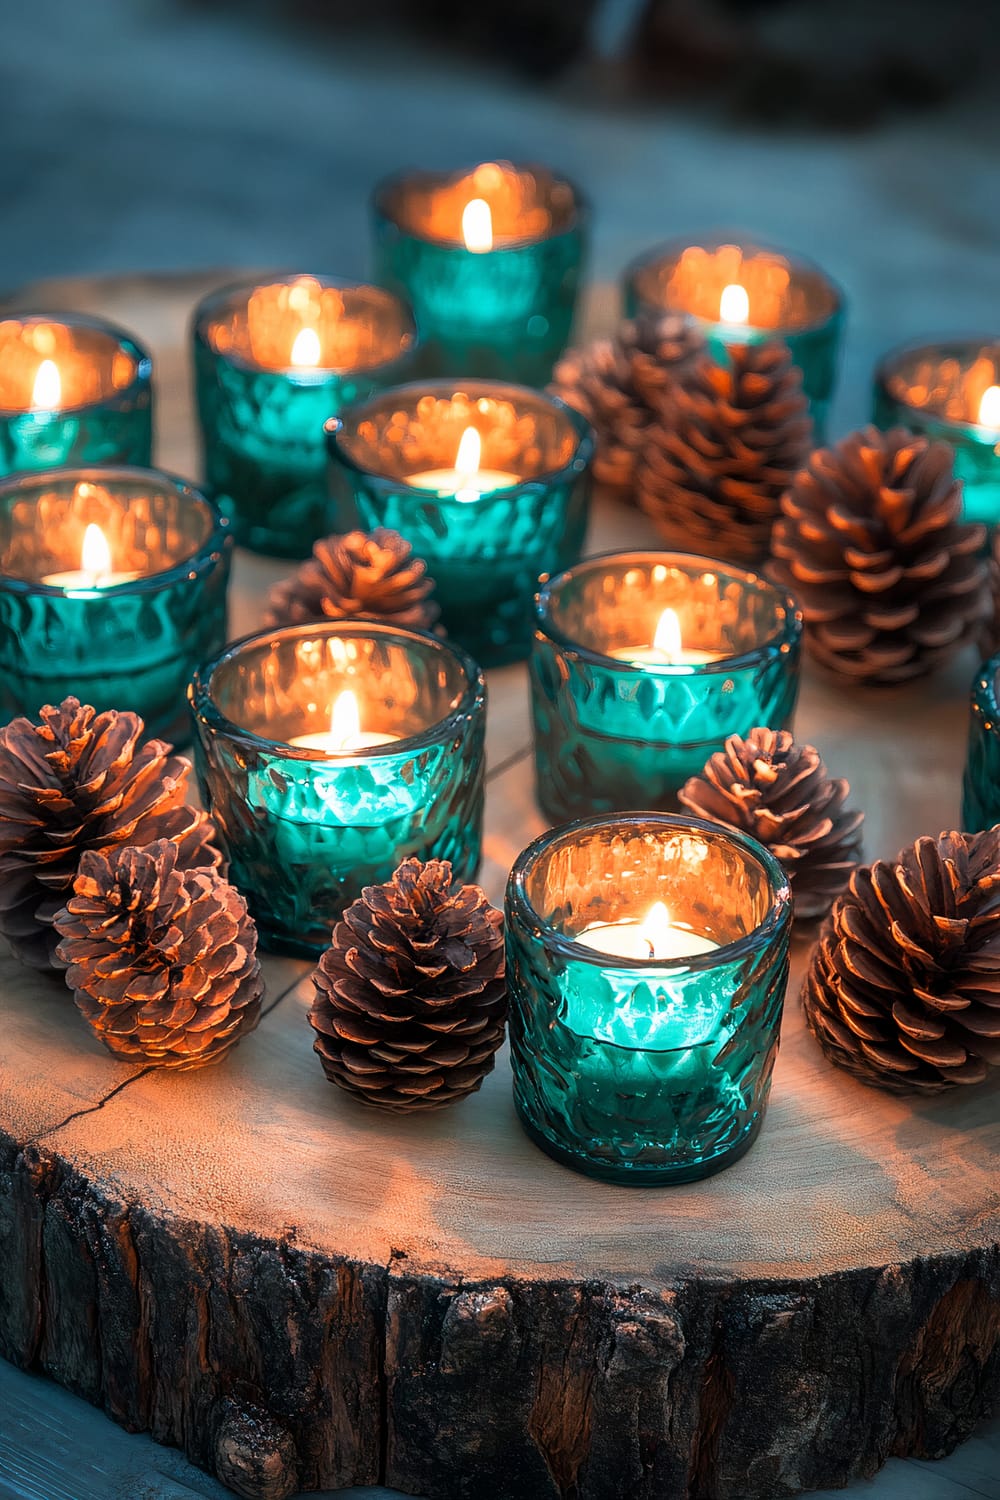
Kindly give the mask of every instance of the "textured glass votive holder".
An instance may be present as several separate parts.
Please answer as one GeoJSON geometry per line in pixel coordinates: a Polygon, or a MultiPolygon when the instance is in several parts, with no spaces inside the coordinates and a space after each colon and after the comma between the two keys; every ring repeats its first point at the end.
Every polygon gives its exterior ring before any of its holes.
{"type": "Polygon", "coordinates": [[[72,695],[97,708],[135,711],[143,717],[148,733],[181,745],[191,736],[185,689],[196,664],[220,648],[226,637],[226,602],[232,545],[227,522],[203,496],[180,480],[153,470],[109,467],[34,473],[8,478],[0,483],[0,702],[4,720],[20,714],[36,717],[41,707],[72,695]]]}
{"type": "Polygon", "coordinates": [[[722,357],[728,344],[784,341],[802,374],[804,390],[809,399],[817,440],[823,440],[837,375],[845,312],[843,292],[822,270],[803,258],[757,244],[708,237],[696,242],[677,240],[661,246],[636,260],[625,272],[624,295],[627,316],[684,313],[703,330],[713,354],[722,357]]]}
{"type": "Polygon", "coordinates": [[[330,479],[339,529],[388,527],[400,531],[428,566],[447,633],[487,667],[525,658],[530,650],[533,597],[540,575],[575,561],[582,549],[589,513],[593,438],[585,419],[558,399],[523,387],[464,380],[460,385],[443,381],[407,385],[384,393],[327,423],[331,458],[330,479]],[[481,460],[475,472],[459,476],[454,468],[460,444],[470,428],[480,436],[481,460]],[[428,488],[414,483],[415,478],[432,473],[443,475],[440,487],[428,488]],[[497,487],[478,492],[476,482],[497,487]]]}
{"type": "Polygon", "coordinates": [[[196,310],[193,323],[196,393],[207,488],[233,524],[236,542],[255,551],[281,557],[307,556],[315,540],[332,530],[325,478],[324,421],[340,408],[404,377],[417,338],[409,309],[381,288],[300,275],[222,289],[205,298],[196,310]]]}
{"type": "Polygon", "coordinates": [[[890,352],[879,365],[874,376],[873,418],[883,430],[899,426],[948,442],[954,451],[954,473],[963,483],[963,512],[965,519],[995,527],[1000,521],[1000,338],[957,338],[934,343],[915,344],[890,352]]]}
{"type": "Polygon", "coordinates": [[[1000,702],[998,698],[998,674],[1000,670],[1000,654],[996,654],[983,665],[973,682],[971,693],[968,746],[963,782],[962,813],[962,829],[969,832],[978,832],[1000,823],[1000,702]]]}
{"type": "Polygon", "coordinates": [[[787,877],[773,856],[750,838],[701,820],[652,813],[580,820],[544,834],[517,858],[505,898],[513,1097],[523,1125],[534,1141],[557,1160],[591,1176],[634,1185],[669,1184],[703,1178],[731,1164],[749,1149],[762,1125],[777,1048],[788,966],[791,902],[787,877]],[[688,957],[618,957],[588,945],[588,929],[637,922],[662,901],[674,926],[708,941],[688,957]]]}
{"type": "Polygon", "coordinates": [[[12,314],[0,320],[0,474],[86,464],[148,465],[151,457],[152,409],[152,363],[147,353],[131,335],[104,321],[74,314],[12,314]]]}
{"type": "Polygon", "coordinates": [[[485,684],[479,668],[468,657],[435,637],[372,623],[338,624],[330,622],[266,632],[235,643],[195,674],[189,694],[197,729],[195,760],[204,801],[219,825],[234,882],[246,897],[267,948],[310,956],[328,948],[333,924],[365,886],[386,881],[405,857],[449,859],[460,882],[474,878],[479,865],[484,788],[485,684]],[[358,716],[353,736],[335,736],[337,707],[351,693],[358,716]],[[290,743],[304,734],[313,746],[290,743]],[[319,747],[329,729],[330,748],[319,747]]]}
{"type": "Polygon", "coordinates": [[[760,577],[708,559],[668,552],[632,552],[594,557],[544,582],[535,602],[536,626],[530,664],[537,801],[551,822],[615,810],[674,808],[678,790],[732,734],[746,734],[752,727],[789,728],[798,695],[802,618],[793,598],[760,577]],[[673,663],[650,648],[666,610],[673,611],[681,649],[673,663]]]}
{"type": "Polygon", "coordinates": [[[414,306],[428,373],[493,376],[541,386],[550,378],[554,362],[569,339],[584,257],[587,209],[577,189],[542,167],[490,162],[456,175],[410,172],[384,181],[373,194],[375,276],[414,306]]]}

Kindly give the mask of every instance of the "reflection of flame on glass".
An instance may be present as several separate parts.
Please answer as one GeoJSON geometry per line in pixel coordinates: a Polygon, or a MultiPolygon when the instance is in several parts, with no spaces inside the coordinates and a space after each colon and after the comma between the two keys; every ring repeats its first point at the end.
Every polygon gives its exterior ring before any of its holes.
{"type": "Polygon", "coordinates": [[[653,647],[665,657],[668,664],[674,664],[680,655],[682,648],[681,631],[678,617],[674,609],[668,608],[663,611],[654,634],[653,647]]]}
{"type": "Polygon", "coordinates": [[[81,571],[90,577],[93,586],[97,586],[102,578],[107,577],[111,571],[111,555],[107,539],[99,525],[92,523],[86,526],[81,553],[81,571]]]}
{"type": "Polygon", "coordinates": [[[356,697],[353,691],[345,690],[338,695],[332,706],[330,727],[331,749],[342,750],[353,748],[360,734],[360,716],[356,697]]]}
{"type": "Polygon", "coordinates": [[[480,253],[493,250],[493,238],[492,217],[489,205],[484,199],[477,198],[469,201],[464,208],[462,216],[462,232],[466,247],[469,251],[480,253]]]}
{"type": "Polygon", "coordinates": [[[980,401],[978,416],[978,423],[986,428],[1000,429],[1000,385],[991,385],[984,392],[980,401]]]}
{"type": "Polygon", "coordinates": [[[722,322],[730,324],[737,324],[746,323],[749,318],[749,297],[745,288],[740,283],[733,283],[724,287],[720,299],[719,317],[722,322]]]}
{"type": "Polygon", "coordinates": [[[658,957],[657,948],[663,946],[672,929],[672,924],[669,911],[664,902],[655,902],[638,929],[640,936],[649,946],[649,958],[658,957]]]}
{"type": "Polygon", "coordinates": [[[290,357],[290,362],[293,367],[300,368],[314,368],[319,365],[321,357],[321,345],[318,333],[314,328],[306,326],[302,328],[296,336],[292,345],[290,357]]]}
{"type": "Polygon", "coordinates": [[[32,408],[39,410],[53,410],[59,406],[61,398],[61,380],[58,367],[52,359],[43,359],[39,364],[35,377],[32,395],[32,408]]]}

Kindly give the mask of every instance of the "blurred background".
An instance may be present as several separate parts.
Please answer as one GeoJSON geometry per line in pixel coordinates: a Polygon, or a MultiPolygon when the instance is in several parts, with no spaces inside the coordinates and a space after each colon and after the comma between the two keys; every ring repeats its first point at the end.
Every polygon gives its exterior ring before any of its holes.
{"type": "Polygon", "coordinates": [[[376,178],[401,166],[457,166],[496,156],[544,161],[570,174],[588,193],[594,208],[592,275],[610,282],[632,256],[667,235],[716,228],[740,230],[815,258],[848,289],[851,316],[836,427],[866,416],[869,373],[878,353],[912,335],[953,330],[993,331],[1000,325],[1000,128],[996,10],[989,0],[837,0],[352,0],[24,0],[4,7],[0,84],[0,191],[6,210],[0,242],[0,295],[43,276],[244,267],[318,270],[351,277],[368,269],[367,195],[376,178]]]}

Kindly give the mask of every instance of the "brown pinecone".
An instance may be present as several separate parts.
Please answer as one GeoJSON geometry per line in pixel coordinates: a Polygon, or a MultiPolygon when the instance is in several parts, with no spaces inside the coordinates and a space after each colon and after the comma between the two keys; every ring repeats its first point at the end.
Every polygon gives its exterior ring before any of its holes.
{"type": "Polygon", "coordinates": [[[434,582],[427,576],[425,563],[413,555],[410,543],[394,530],[379,528],[370,533],[355,531],[318,540],[313,547],[313,555],[291,576],[271,589],[265,625],[278,626],[320,620],[374,619],[404,627],[431,631],[440,613],[432,597],[434,582]]]}
{"type": "Polygon", "coordinates": [[[673,313],[657,319],[643,319],[623,322],[613,337],[596,340],[586,346],[567,350],[556,365],[549,390],[585,416],[595,431],[594,475],[599,484],[629,492],[634,484],[636,462],[646,429],[668,386],[683,374],[704,346],[704,338],[692,322],[673,313]]]}
{"type": "Polygon", "coordinates": [[[985,540],[984,527],[960,522],[961,484],[953,477],[951,448],[900,428],[883,433],[871,426],[842,440],[834,448],[816,451],[782,500],[782,515],[773,530],[771,576],[791,590],[804,610],[806,644],[819,662],[839,674],[876,683],[900,682],[933,670],[977,633],[989,607],[986,563],[979,555],[985,540]]]}
{"type": "Polygon", "coordinates": [[[1000,651],[1000,531],[994,533],[988,567],[988,578],[989,598],[985,614],[977,636],[977,646],[983,663],[1000,651]]]}
{"type": "Polygon", "coordinates": [[[819,752],[810,744],[797,744],[789,732],[757,727],[744,738],[733,736],[726,741],[725,749],[712,755],[701,774],[689,779],[678,795],[681,803],[698,816],[744,831],[769,848],[786,870],[792,888],[796,918],[809,919],[825,915],[846,884],[860,856],[863,813],[845,808],[850,786],[845,779],[831,779],[819,752]]]}
{"type": "Polygon", "coordinates": [[[38,969],[54,968],[57,937],[52,926],[54,915],[64,904],[85,850],[108,851],[121,844],[142,845],[165,838],[175,845],[182,867],[219,866],[221,856],[213,844],[214,828],[208,817],[185,803],[190,761],[170,753],[170,745],[155,739],[138,746],[145,724],[135,712],[100,712],[69,697],[57,707],[42,707],[39,724],[20,716],[0,730],[0,930],[21,962],[38,969]]]}
{"type": "Polygon", "coordinates": [[[216,1061],[259,1023],[263,982],[257,957],[257,932],[242,895],[213,868],[187,869],[180,867],[176,845],[160,839],[142,848],[128,846],[83,854],[70,901],[54,918],[61,940],[58,951],[77,1005],[97,1037],[117,1056],[175,1069],[189,1069],[216,1061]]]}
{"type": "Polygon", "coordinates": [[[636,470],[638,501],[670,544],[691,552],[752,565],[766,555],[782,494],[809,454],[813,429],[799,371],[783,344],[732,345],[724,365],[702,355],[682,382],[675,382],[665,393],[657,415],[647,430],[636,470]]]}
{"type": "Polygon", "coordinates": [[[1000,827],[976,834],[948,833],[920,839],[890,862],[879,861],[857,870],[822,927],[803,985],[802,998],[809,1025],[827,1056],[865,1082],[895,1092],[933,1093],[954,1085],[982,1082],[990,1065],[1000,1064],[1000,827]]]}
{"type": "Polygon", "coordinates": [[[365,888],[362,897],[348,907],[314,973],[315,993],[310,1019],[316,1033],[314,1045],[328,1078],[369,1104],[397,1112],[439,1108],[479,1088],[503,1039],[507,1008],[502,919],[477,885],[454,886],[449,861],[409,859],[402,863],[388,883],[365,888]]]}

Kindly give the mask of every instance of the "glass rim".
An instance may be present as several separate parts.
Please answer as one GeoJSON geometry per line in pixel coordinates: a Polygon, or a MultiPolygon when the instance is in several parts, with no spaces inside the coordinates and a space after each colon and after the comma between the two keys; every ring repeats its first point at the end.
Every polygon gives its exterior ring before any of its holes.
{"type": "Polygon", "coordinates": [[[793,906],[789,878],[777,858],[751,835],[708,820],[680,814],[638,811],[596,814],[559,824],[535,838],[515,859],[507,883],[507,901],[522,923],[541,935],[545,944],[564,958],[606,969],[624,970],[647,975],[666,970],[704,972],[748,958],[791,924],[793,906]],[[674,958],[626,958],[599,952],[578,939],[561,934],[533,907],[526,886],[541,857],[552,848],[577,842],[581,834],[604,829],[619,830],[625,826],[703,835],[706,842],[725,841],[737,845],[744,857],[756,863],[766,876],[770,898],[766,915],[750,932],[707,953],[674,958]]]}
{"type": "Polygon", "coordinates": [[[535,625],[534,636],[548,640],[564,654],[589,664],[630,673],[652,673],[657,676],[689,678],[694,675],[723,674],[756,666],[789,635],[796,640],[801,638],[804,626],[801,608],[793,595],[760,574],[696,554],[642,548],[598,554],[585,558],[556,574],[542,577],[533,602],[535,625]],[[758,585],[775,599],[782,612],[781,622],[773,632],[750,650],[722,656],[716,661],[694,665],[687,663],[648,664],[615,657],[574,640],[563,632],[552,619],[552,600],[556,591],[574,577],[585,571],[597,571],[601,565],[639,563],[651,560],[667,564],[688,564],[687,572],[711,572],[728,575],[743,586],[758,585]]]}
{"type": "Polygon", "coordinates": [[[484,258],[489,255],[527,248],[580,234],[590,218],[590,202],[574,179],[564,173],[536,163],[503,159],[502,164],[517,172],[534,174],[543,169],[555,184],[569,188],[573,202],[573,215],[565,228],[542,235],[505,239],[487,252],[470,251],[466,245],[459,242],[415,233],[403,227],[397,215],[388,210],[387,200],[394,191],[404,188],[416,177],[433,182],[434,187],[448,187],[471,175],[483,161],[458,169],[434,169],[401,168],[381,178],[371,191],[370,199],[374,215],[383,222],[390,224],[404,237],[419,243],[484,258]]]}
{"type": "Polygon", "coordinates": [[[585,417],[561,398],[547,391],[511,382],[497,382],[481,377],[465,380],[458,377],[451,379],[415,380],[385,388],[362,400],[350,404],[323,423],[329,455],[354,473],[390,484],[406,493],[440,505],[452,503],[466,508],[468,503],[412,484],[405,478],[398,479],[358,461],[344,448],[344,431],[348,420],[359,421],[369,408],[398,397],[415,393],[440,398],[464,394],[504,399],[506,393],[515,393],[510,399],[528,397],[534,404],[553,409],[566,418],[576,437],[574,450],[565,464],[514,484],[482,492],[480,500],[513,496],[541,487],[547,487],[587,471],[592,464],[596,443],[593,429],[585,417]]]}
{"type": "Polygon", "coordinates": [[[45,312],[6,310],[0,312],[0,322],[33,323],[52,323],[71,328],[83,328],[105,335],[132,360],[134,367],[132,377],[128,384],[98,400],[43,409],[0,406],[0,417],[5,419],[30,418],[41,420],[52,420],[94,410],[113,408],[125,402],[150,385],[152,373],[152,357],[137,337],[122,326],[99,316],[73,312],[45,312]]]}
{"type": "Polygon", "coordinates": [[[187,691],[188,703],[197,724],[204,725],[231,741],[291,761],[323,763],[330,769],[408,754],[438,742],[458,726],[460,720],[485,709],[487,690],[484,670],[459,645],[430,633],[371,620],[339,621],[325,620],[254,631],[231,642],[194,670],[187,691]],[[214,674],[253,645],[309,636],[391,637],[400,644],[415,643],[451,656],[458,664],[465,682],[459,703],[446,714],[419,731],[386,744],[365,747],[349,751],[321,753],[309,747],[291,745],[288,741],[270,739],[228,717],[218,706],[211,689],[214,674]]]}
{"type": "MultiPolygon", "coordinates": [[[[847,299],[843,287],[818,262],[799,252],[786,250],[765,240],[739,233],[727,234],[724,230],[709,233],[670,237],[636,256],[627,264],[622,275],[624,287],[639,296],[638,279],[641,273],[661,262],[678,259],[684,250],[692,248],[717,249],[725,245],[736,245],[742,252],[761,253],[779,258],[787,264],[789,269],[817,277],[832,296],[832,305],[828,313],[809,322],[782,329],[759,331],[772,333],[775,339],[793,337],[823,329],[844,315],[847,299]]],[[[665,306],[661,310],[690,318],[695,323],[716,327],[720,320],[706,319],[677,308],[665,306]]],[[[758,326],[751,323],[747,327],[754,329],[758,326]]]]}
{"type": "Polygon", "coordinates": [[[954,334],[933,338],[911,340],[893,347],[880,357],[875,367],[873,381],[876,392],[882,394],[898,408],[901,415],[910,414],[920,423],[924,423],[930,418],[951,430],[972,436],[984,433],[994,434],[993,442],[1000,428],[986,426],[976,421],[965,418],[952,418],[935,406],[918,406],[895,394],[888,383],[895,366],[903,357],[921,354],[943,356],[948,348],[966,350],[981,349],[987,345],[995,346],[1000,361],[1000,334],[990,336],[954,334]]]}
{"type": "Polygon", "coordinates": [[[10,496],[28,488],[39,490],[48,485],[91,483],[98,485],[145,482],[205,511],[211,524],[209,535],[194,550],[165,568],[124,582],[93,589],[68,590],[62,586],[35,582],[12,574],[0,573],[0,590],[56,597],[85,594],[103,597],[122,597],[127,594],[154,592],[171,585],[194,570],[202,573],[213,567],[233,544],[230,522],[213,500],[188,481],[165,470],[129,465],[80,466],[17,471],[0,479],[0,506],[10,496]]]}
{"type": "Polygon", "coordinates": [[[1000,677],[1000,650],[985,660],[974,677],[970,693],[971,710],[974,717],[989,718],[990,725],[983,724],[984,731],[1000,738],[1000,693],[998,693],[998,677],[1000,677]]]}
{"type": "Polygon", "coordinates": [[[413,311],[409,304],[395,293],[371,280],[357,280],[307,271],[269,273],[229,282],[214,288],[199,299],[190,316],[191,336],[211,353],[212,357],[242,370],[284,377],[304,386],[321,386],[340,376],[361,372],[386,371],[413,353],[421,341],[413,311]],[[230,352],[217,350],[207,335],[207,325],[220,311],[223,305],[237,296],[248,295],[263,287],[291,285],[301,279],[313,280],[323,287],[341,291],[362,291],[376,293],[374,300],[394,307],[399,312],[402,331],[406,341],[400,349],[388,359],[364,366],[329,366],[268,368],[230,352]]]}

